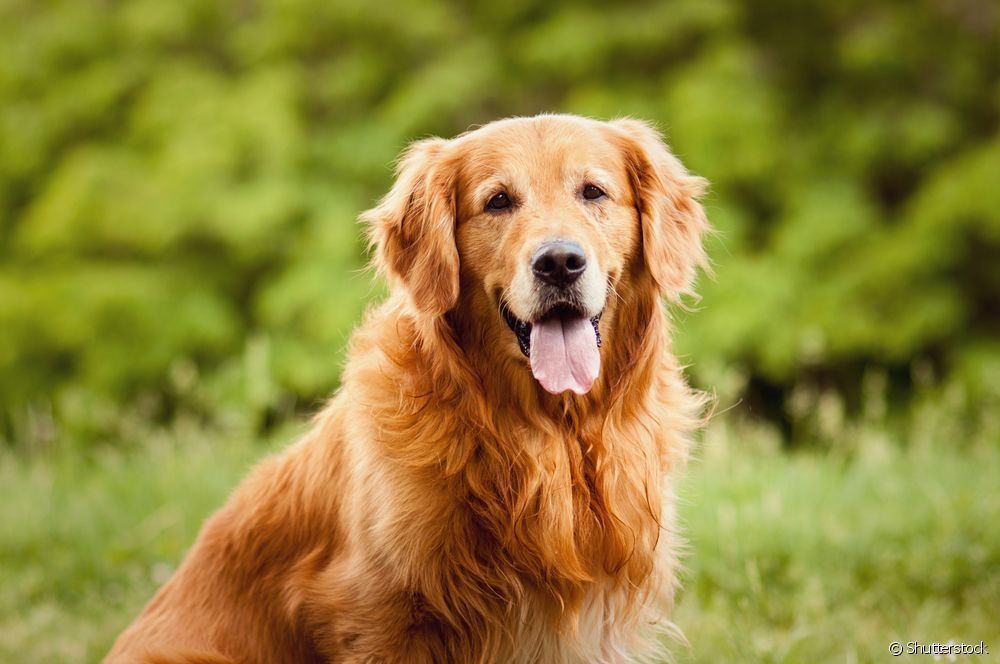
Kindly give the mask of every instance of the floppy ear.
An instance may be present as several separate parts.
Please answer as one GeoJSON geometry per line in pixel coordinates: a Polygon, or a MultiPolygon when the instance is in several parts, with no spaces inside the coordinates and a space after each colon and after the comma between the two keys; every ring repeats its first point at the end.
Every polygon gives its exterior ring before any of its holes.
{"type": "Polygon", "coordinates": [[[640,219],[644,262],[659,289],[676,301],[684,294],[692,295],[696,270],[700,267],[708,270],[708,261],[702,245],[702,236],[710,228],[704,211],[698,200],[708,186],[705,179],[690,175],[682,164],[668,149],[659,133],[645,122],[632,119],[619,119],[610,123],[620,135],[630,182],[640,219]]]}
{"type": "Polygon", "coordinates": [[[416,308],[430,315],[441,315],[453,308],[457,301],[459,290],[459,259],[455,238],[455,172],[443,156],[447,141],[435,138],[418,141],[410,145],[399,162],[396,183],[375,208],[362,214],[362,219],[367,223],[370,242],[376,247],[375,264],[404,286],[416,308]]]}

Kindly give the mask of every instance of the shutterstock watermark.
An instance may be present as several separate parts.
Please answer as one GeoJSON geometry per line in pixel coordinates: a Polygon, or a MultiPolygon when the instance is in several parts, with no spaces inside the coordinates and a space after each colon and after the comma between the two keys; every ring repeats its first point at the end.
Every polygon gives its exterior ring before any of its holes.
{"type": "Polygon", "coordinates": [[[951,640],[945,643],[924,643],[916,641],[909,641],[905,642],[895,641],[889,644],[889,653],[894,657],[904,655],[928,655],[933,656],[935,660],[956,661],[960,656],[975,655],[990,655],[989,646],[982,641],[978,643],[962,643],[951,640]]]}

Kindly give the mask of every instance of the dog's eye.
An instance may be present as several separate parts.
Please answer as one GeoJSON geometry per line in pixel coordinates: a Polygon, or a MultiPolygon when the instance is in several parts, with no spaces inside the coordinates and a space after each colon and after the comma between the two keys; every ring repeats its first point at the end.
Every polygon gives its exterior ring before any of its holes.
{"type": "Polygon", "coordinates": [[[501,210],[509,208],[511,206],[512,202],[509,196],[506,192],[500,192],[488,200],[486,207],[490,210],[501,210]]]}
{"type": "Polygon", "coordinates": [[[605,197],[606,195],[604,191],[592,184],[588,184],[583,189],[582,193],[584,198],[588,200],[594,200],[605,197]]]}

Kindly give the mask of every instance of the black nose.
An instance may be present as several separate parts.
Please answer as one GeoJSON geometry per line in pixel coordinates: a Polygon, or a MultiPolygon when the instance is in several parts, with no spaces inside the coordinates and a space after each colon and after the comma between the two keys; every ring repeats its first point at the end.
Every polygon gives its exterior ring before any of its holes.
{"type": "Polygon", "coordinates": [[[536,251],[532,259],[532,270],[536,277],[545,283],[558,287],[565,287],[575,282],[586,269],[586,257],[581,246],[577,243],[572,241],[559,240],[542,244],[536,251]]]}

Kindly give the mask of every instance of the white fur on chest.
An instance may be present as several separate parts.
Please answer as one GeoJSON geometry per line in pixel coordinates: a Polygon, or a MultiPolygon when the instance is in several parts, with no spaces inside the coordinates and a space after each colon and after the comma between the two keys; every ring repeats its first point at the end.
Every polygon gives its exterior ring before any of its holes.
{"type": "Polygon", "coordinates": [[[497,662],[508,664],[531,664],[539,662],[558,664],[572,664],[619,663],[636,661],[635,653],[629,652],[630,634],[635,628],[634,621],[626,619],[627,625],[619,620],[624,612],[615,609],[619,603],[626,601],[624,594],[597,584],[583,602],[576,625],[564,625],[558,632],[538,616],[542,613],[536,604],[544,600],[537,597],[525,598],[515,624],[511,625],[511,651],[502,653],[497,662]]]}

